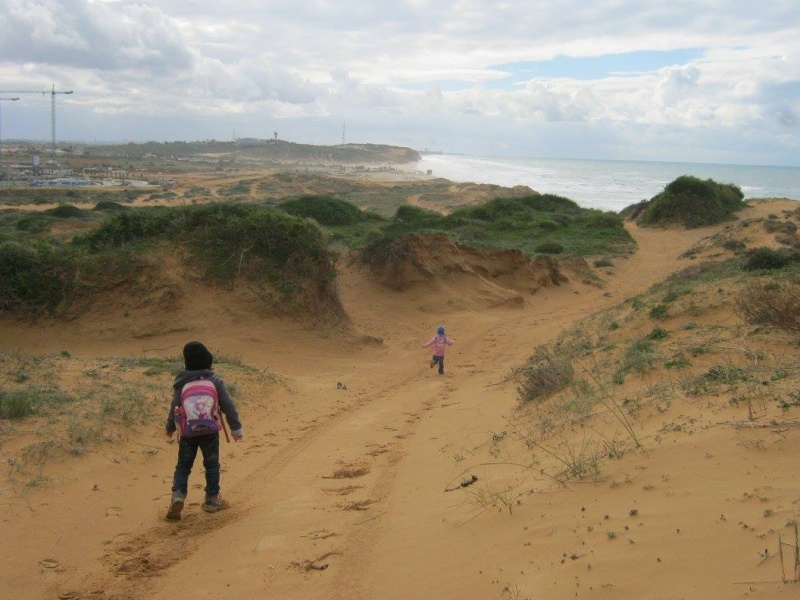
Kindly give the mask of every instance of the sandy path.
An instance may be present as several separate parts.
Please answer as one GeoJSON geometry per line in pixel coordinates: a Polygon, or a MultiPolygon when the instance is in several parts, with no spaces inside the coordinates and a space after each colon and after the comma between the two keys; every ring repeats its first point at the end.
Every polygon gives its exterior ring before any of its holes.
{"type": "MultiPolygon", "coordinates": [[[[454,457],[486,443],[494,431],[500,432],[515,401],[513,386],[500,385],[512,365],[522,363],[537,344],[550,340],[578,317],[647,288],[682,263],[675,257],[707,232],[682,233],[678,241],[672,232],[649,231],[638,239],[640,249],[634,257],[620,262],[608,290],[576,284],[539,291],[523,309],[498,309],[482,313],[457,311],[447,315],[420,314],[413,306],[414,299],[395,294],[371,291],[355,272],[346,273],[342,285],[345,304],[355,323],[384,339],[384,349],[316,360],[313,374],[287,360],[281,367],[293,380],[298,399],[311,403],[321,389],[331,389],[342,379],[349,389],[340,393],[349,400],[308,425],[309,429],[265,459],[251,454],[246,461],[231,460],[231,470],[241,475],[228,495],[234,505],[225,515],[225,525],[207,535],[191,555],[166,573],[170,586],[155,585],[147,591],[148,598],[175,598],[175,589],[189,588],[196,572],[208,564],[218,564],[219,576],[208,583],[209,597],[244,597],[331,598],[488,597],[497,593],[499,571],[508,561],[501,548],[480,542],[495,536],[480,525],[463,526],[484,510],[460,494],[443,492],[469,475],[454,457]],[[417,347],[438,320],[444,319],[457,342],[447,359],[449,373],[440,378],[423,364],[427,353],[417,347]],[[336,478],[337,470],[351,471],[351,477],[336,478]],[[223,563],[216,556],[225,548],[223,563]]],[[[163,544],[171,526],[160,524],[144,534],[148,546],[163,544]]],[[[483,480],[494,474],[478,467],[476,474],[483,480]]]]}
{"type": "MultiPolygon", "coordinates": [[[[5,514],[8,535],[19,546],[15,564],[20,576],[5,579],[16,598],[34,589],[48,597],[85,597],[104,589],[106,598],[324,598],[328,599],[471,598],[501,597],[510,575],[533,567],[519,552],[533,528],[545,539],[547,526],[486,518],[479,497],[444,490],[473,474],[498,484],[519,476],[514,469],[472,463],[464,458],[504,429],[516,401],[513,385],[502,383],[512,366],[523,363],[536,345],[550,341],[577,319],[640,292],[691,261],[677,257],[709,231],[643,231],[631,227],[640,249],[632,258],[618,261],[604,289],[576,283],[541,290],[521,308],[500,308],[487,311],[444,310],[439,315],[419,310],[419,298],[375,289],[355,270],[345,270],[341,284],[345,307],[363,332],[383,339],[382,347],[343,345],[332,339],[314,341],[311,334],[279,335],[267,324],[228,332],[227,343],[256,366],[269,367],[287,379],[287,386],[274,389],[267,408],[244,415],[248,438],[241,444],[225,446],[223,484],[230,508],[210,517],[196,506],[202,492],[195,490],[180,524],[162,522],[175,451],[154,431],[140,441],[161,449],[157,454],[88,458],[58,490],[58,498],[43,492],[28,499],[30,511],[18,504],[5,514]],[[426,367],[427,352],[418,347],[440,322],[457,341],[447,357],[447,375],[440,377],[426,367]],[[34,584],[28,576],[30,565],[49,555],[57,555],[66,569],[56,574],[43,567],[34,584]],[[56,506],[76,508],[65,524],[63,510],[47,510],[56,506]],[[64,552],[63,543],[75,539],[74,551],[64,552]],[[87,473],[100,483],[100,491],[92,489],[87,473]],[[208,575],[198,590],[198,573],[208,575]]],[[[543,491],[550,488],[548,481],[531,475],[517,486],[543,491]]],[[[512,509],[515,501],[553,503],[551,495],[545,500],[508,497],[512,509]]],[[[573,597],[563,588],[546,597],[573,597]]]]}

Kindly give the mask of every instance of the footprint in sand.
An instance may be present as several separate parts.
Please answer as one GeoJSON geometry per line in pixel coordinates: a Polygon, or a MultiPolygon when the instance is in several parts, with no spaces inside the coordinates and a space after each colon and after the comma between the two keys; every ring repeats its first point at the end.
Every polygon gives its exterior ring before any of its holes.
{"type": "Polygon", "coordinates": [[[361,500],[347,503],[343,505],[339,505],[342,510],[347,511],[369,511],[373,502],[372,500],[361,500]]]}
{"type": "Polygon", "coordinates": [[[346,479],[362,477],[370,472],[369,466],[363,465],[346,465],[336,470],[332,475],[324,478],[337,479],[346,479]]]}
{"type": "Polygon", "coordinates": [[[121,508],[112,506],[112,507],[107,508],[106,511],[105,516],[108,517],[118,517],[122,514],[122,510],[121,508]]]}
{"type": "Polygon", "coordinates": [[[307,535],[301,537],[307,537],[314,540],[322,540],[339,535],[334,532],[329,531],[325,529],[322,530],[312,531],[307,535]]]}
{"type": "Polygon", "coordinates": [[[40,566],[46,569],[57,569],[59,566],[59,562],[55,559],[51,558],[47,558],[39,561],[40,566]]]}
{"type": "Polygon", "coordinates": [[[350,485],[345,487],[339,488],[322,488],[322,491],[327,494],[331,494],[343,496],[348,495],[358,490],[363,488],[363,486],[350,485]]]}
{"type": "Polygon", "coordinates": [[[378,455],[385,454],[391,451],[388,445],[376,445],[372,444],[367,446],[372,448],[367,454],[373,457],[377,457],[378,455]]]}
{"type": "Polygon", "coordinates": [[[293,565],[297,568],[303,571],[322,571],[327,569],[330,563],[330,557],[340,555],[340,552],[328,552],[314,559],[307,560],[300,562],[294,562],[293,565]]]}

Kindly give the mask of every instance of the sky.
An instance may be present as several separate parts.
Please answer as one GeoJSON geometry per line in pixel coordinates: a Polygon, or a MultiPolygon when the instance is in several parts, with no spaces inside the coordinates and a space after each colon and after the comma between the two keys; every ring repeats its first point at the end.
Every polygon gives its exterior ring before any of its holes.
{"type": "Polygon", "coordinates": [[[121,0],[0,0],[0,99],[0,139],[51,140],[51,102],[55,97],[57,141],[114,142],[221,140],[249,137],[315,144],[380,143],[457,154],[543,158],[606,159],[800,166],[800,2],[796,0],[522,0],[518,1],[354,0],[165,0],[148,2],[121,0]]]}

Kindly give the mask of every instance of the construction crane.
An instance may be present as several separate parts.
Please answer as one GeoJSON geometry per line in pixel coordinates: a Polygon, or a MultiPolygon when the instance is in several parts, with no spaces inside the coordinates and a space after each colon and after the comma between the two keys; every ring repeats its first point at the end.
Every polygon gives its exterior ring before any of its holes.
{"type": "Polygon", "coordinates": [[[72,90],[65,91],[61,90],[56,90],[53,83],[51,90],[46,90],[42,91],[38,90],[0,90],[0,94],[49,94],[51,95],[51,158],[54,169],[56,165],[56,94],[73,94],[72,90]]]}

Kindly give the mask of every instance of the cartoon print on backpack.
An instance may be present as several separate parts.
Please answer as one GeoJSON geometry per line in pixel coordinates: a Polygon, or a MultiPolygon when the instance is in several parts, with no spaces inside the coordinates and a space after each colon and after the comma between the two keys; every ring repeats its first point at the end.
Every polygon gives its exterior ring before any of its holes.
{"type": "Polygon", "coordinates": [[[175,408],[175,417],[176,425],[180,428],[182,436],[190,437],[218,433],[221,427],[218,404],[218,396],[215,384],[210,380],[204,378],[188,382],[182,386],[180,406],[175,408]]]}

